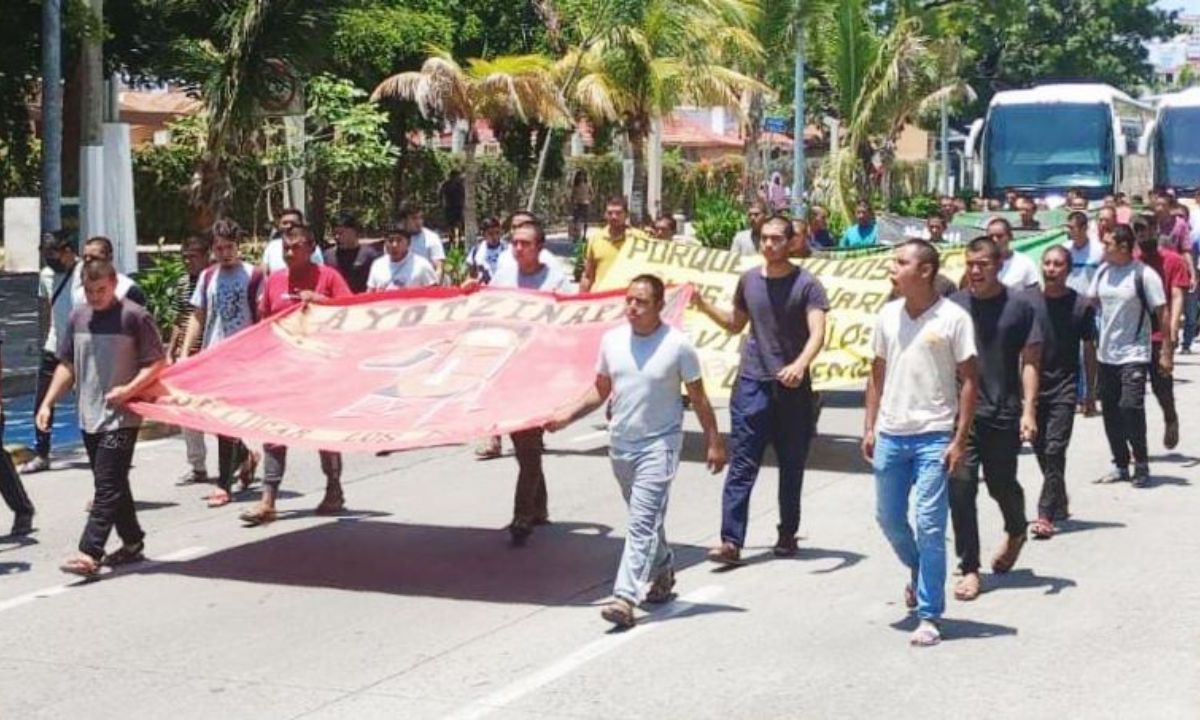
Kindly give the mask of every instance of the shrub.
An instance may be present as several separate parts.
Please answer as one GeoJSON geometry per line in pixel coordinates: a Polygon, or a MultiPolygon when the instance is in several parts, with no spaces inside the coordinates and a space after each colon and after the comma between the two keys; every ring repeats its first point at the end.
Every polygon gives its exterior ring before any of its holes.
{"type": "Polygon", "coordinates": [[[729,195],[722,193],[709,192],[697,197],[694,218],[695,234],[702,244],[709,247],[728,249],[732,242],[733,236],[744,226],[744,211],[740,203],[729,195]]]}

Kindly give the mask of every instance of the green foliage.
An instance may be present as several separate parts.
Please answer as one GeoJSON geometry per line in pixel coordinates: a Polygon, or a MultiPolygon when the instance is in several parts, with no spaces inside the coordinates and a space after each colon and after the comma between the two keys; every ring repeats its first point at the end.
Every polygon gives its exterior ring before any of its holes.
{"type": "MultiPolygon", "coordinates": [[[[168,125],[172,139],[165,145],[146,144],[133,148],[133,165],[135,217],[140,240],[153,242],[162,241],[178,242],[191,232],[188,196],[206,130],[203,116],[185,116],[168,125]]],[[[261,193],[267,179],[263,169],[254,156],[244,155],[233,158],[230,168],[233,191],[231,215],[250,231],[265,224],[267,220],[261,193]]]]}
{"type": "Polygon", "coordinates": [[[424,59],[431,44],[441,47],[451,46],[455,26],[450,17],[418,10],[402,4],[379,2],[372,2],[359,7],[345,9],[337,15],[334,31],[330,37],[330,47],[333,63],[339,74],[351,78],[363,89],[373,88],[384,78],[400,69],[416,69],[424,59]]]}
{"type": "Polygon", "coordinates": [[[733,237],[744,225],[745,212],[742,206],[725,193],[703,193],[697,198],[693,223],[696,236],[704,246],[725,249],[730,247],[733,237]]]}
{"type": "Polygon", "coordinates": [[[447,246],[443,267],[444,281],[451,286],[459,286],[468,278],[467,248],[464,243],[455,243],[447,246]]]}
{"type": "Polygon", "coordinates": [[[186,273],[186,268],[181,257],[176,254],[163,253],[160,245],[159,251],[156,255],[150,268],[138,274],[137,280],[147,299],[147,308],[156,321],[160,334],[164,339],[169,337],[176,321],[177,307],[177,296],[180,282],[186,273]]]}
{"type": "Polygon", "coordinates": [[[934,195],[922,193],[917,195],[896,197],[891,203],[889,209],[892,213],[906,217],[925,218],[930,214],[939,210],[938,198],[934,195]]]}

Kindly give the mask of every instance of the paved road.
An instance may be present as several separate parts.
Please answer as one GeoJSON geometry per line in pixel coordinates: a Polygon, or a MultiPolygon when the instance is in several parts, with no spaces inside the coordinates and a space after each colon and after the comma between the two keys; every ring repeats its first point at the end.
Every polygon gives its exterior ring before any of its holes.
{"type": "MultiPolygon", "coordinates": [[[[603,432],[586,421],[550,439],[548,465],[553,525],[537,532],[526,549],[508,549],[505,532],[516,461],[475,462],[466,448],[440,448],[381,458],[353,457],[346,463],[350,514],[334,520],[311,516],[321,490],[314,456],[295,454],[281,520],[266,528],[242,529],[234,517],[242,505],[206,510],[200,488],[174,486],[184,454],[177,438],[139,448],[134,481],[153,563],[88,584],[68,584],[55,569],[81,530],[90,479],[80,465],[27,479],[40,512],[32,544],[0,543],[0,717],[9,718],[498,718],[1197,718],[1200,712],[1200,576],[1192,571],[1200,551],[1196,399],[1200,362],[1184,357],[1180,373],[1185,442],[1178,454],[1154,453],[1155,484],[1147,490],[1087,484],[1106,468],[1100,420],[1080,421],[1069,461],[1074,523],[1051,542],[1029,544],[1015,572],[985,579],[985,594],[971,605],[950,600],[943,645],[922,651],[906,645],[911,623],[899,596],[905,577],[874,524],[872,483],[857,455],[858,395],[837,394],[826,412],[805,485],[802,554],[795,560],[770,560],[767,548],[774,538],[774,476],[767,476],[754,504],[748,566],[723,573],[702,562],[702,550],[717,538],[720,480],[704,473],[695,432],[691,433],[667,528],[680,553],[679,598],[628,633],[610,633],[597,612],[608,593],[621,545],[624,511],[606,463],[603,432]]],[[[981,492],[985,553],[1001,535],[999,512],[981,492]]],[[[1020,465],[1027,490],[1041,484],[1031,456],[1020,465]]],[[[1162,420],[1156,406],[1149,415],[1157,449],[1162,420]]]]}

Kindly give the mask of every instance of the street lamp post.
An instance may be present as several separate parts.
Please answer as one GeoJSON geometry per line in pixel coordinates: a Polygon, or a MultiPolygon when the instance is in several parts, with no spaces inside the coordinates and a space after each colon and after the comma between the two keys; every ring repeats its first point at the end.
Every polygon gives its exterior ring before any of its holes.
{"type": "Polygon", "coordinates": [[[793,155],[792,208],[793,217],[802,217],[805,210],[805,158],[804,137],[805,115],[804,80],[804,47],[805,41],[801,16],[802,0],[796,0],[794,76],[794,132],[793,155]]]}

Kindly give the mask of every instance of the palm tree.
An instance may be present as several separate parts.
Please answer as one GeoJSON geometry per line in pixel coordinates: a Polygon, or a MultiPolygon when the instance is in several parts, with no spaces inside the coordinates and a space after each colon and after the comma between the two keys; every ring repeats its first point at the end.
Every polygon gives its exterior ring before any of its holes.
{"type": "Polygon", "coordinates": [[[829,188],[830,209],[848,218],[857,196],[867,194],[869,159],[877,149],[883,157],[885,173],[890,162],[890,152],[905,124],[944,98],[974,95],[970,88],[960,79],[961,54],[958,45],[951,39],[932,44],[923,29],[926,18],[901,14],[883,37],[877,37],[870,18],[867,0],[845,0],[825,6],[817,21],[819,29],[815,56],[832,86],[835,106],[846,125],[846,140],[839,151],[831,155],[822,171],[821,183],[829,188]]]}
{"type": "Polygon", "coordinates": [[[203,96],[206,136],[190,189],[194,224],[198,229],[209,226],[214,218],[228,213],[232,203],[233,190],[229,175],[229,160],[244,149],[264,120],[259,111],[263,99],[280,96],[280,89],[298,91],[303,75],[319,67],[326,50],[313,40],[330,21],[337,3],[316,4],[300,0],[178,0],[167,5],[167,25],[188,30],[182,36],[168,40],[162,51],[177,80],[203,96]]]}
{"type": "Polygon", "coordinates": [[[596,121],[618,123],[629,143],[634,162],[634,197],[635,219],[642,220],[645,214],[638,201],[646,196],[645,160],[646,144],[653,120],[660,119],[681,105],[717,105],[741,109],[742,94],[750,91],[769,92],[765,85],[734,68],[760,62],[765,51],[751,29],[760,9],[757,0],[647,0],[639,4],[621,3],[602,21],[609,24],[588,47],[571,49],[559,63],[560,73],[578,67],[578,79],[568,91],[574,104],[596,121]]]}
{"type": "Polygon", "coordinates": [[[419,71],[405,72],[386,78],[373,90],[372,100],[399,99],[415,102],[423,116],[453,123],[464,122],[468,128],[464,147],[465,163],[464,184],[465,188],[464,231],[467,238],[475,237],[477,230],[475,195],[477,172],[475,157],[479,141],[475,122],[482,120],[494,122],[506,117],[516,117],[523,121],[537,121],[545,124],[566,123],[570,116],[560,99],[552,76],[553,62],[538,54],[506,56],[489,59],[471,59],[462,67],[445,49],[434,49],[419,71]]]}

